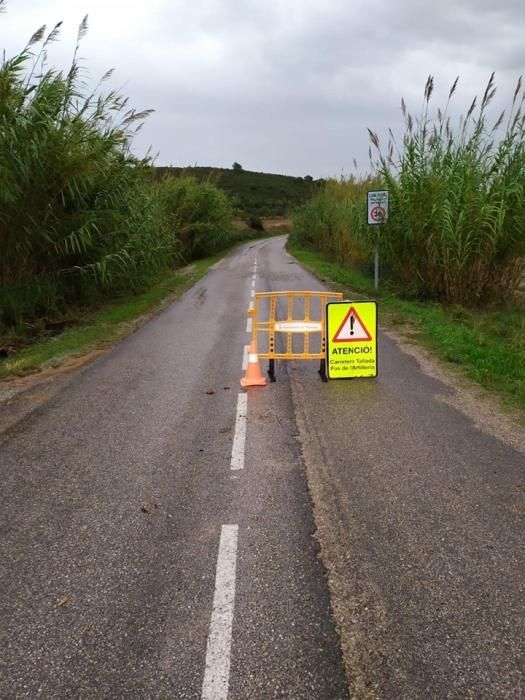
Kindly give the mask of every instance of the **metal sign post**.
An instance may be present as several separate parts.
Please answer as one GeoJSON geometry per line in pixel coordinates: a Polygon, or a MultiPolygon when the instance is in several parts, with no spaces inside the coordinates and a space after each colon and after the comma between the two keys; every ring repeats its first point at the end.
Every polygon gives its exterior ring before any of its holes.
{"type": "MultiPolygon", "coordinates": [[[[381,191],[369,191],[367,194],[367,221],[368,225],[379,225],[384,223],[388,218],[388,191],[383,190],[381,191]]],[[[378,236],[377,236],[374,253],[374,288],[377,289],[379,282],[379,263],[378,236]]]]}
{"type": "Polygon", "coordinates": [[[374,288],[378,290],[379,276],[379,257],[378,240],[376,236],[376,239],[374,253],[374,288]]]}

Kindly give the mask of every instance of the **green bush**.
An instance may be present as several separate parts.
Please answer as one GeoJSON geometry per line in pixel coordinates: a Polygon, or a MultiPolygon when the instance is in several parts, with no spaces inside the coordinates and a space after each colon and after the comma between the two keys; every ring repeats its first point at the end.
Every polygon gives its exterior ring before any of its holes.
{"type": "Polygon", "coordinates": [[[167,174],[160,183],[161,198],[169,225],[176,234],[181,243],[184,259],[189,260],[215,253],[234,242],[236,237],[232,224],[233,210],[231,201],[225,193],[209,182],[199,182],[191,177],[173,178],[167,174]]]}
{"type": "Polygon", "coordinates": [[[248,225],[252,230],[261,232],[264,231],[264,226],[263,222],[259,216],[254,215],[248,218],[248,225]]]}

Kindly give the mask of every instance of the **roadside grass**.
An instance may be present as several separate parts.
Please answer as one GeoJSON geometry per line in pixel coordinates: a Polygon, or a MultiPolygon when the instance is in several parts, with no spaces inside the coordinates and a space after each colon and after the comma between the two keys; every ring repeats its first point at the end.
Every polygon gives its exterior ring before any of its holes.
{"type": "Polygon", "coordinates": [[[110,346],[128,335],[196,283],[208,270],[212,265],[224,256],[225,251],[214,256],[199,260],[186,267],[158,275],[147,291],[136,295],[129,294],[102,306],[97,310],[87,312],[78,317],[72,326],[58,334],[42,338],[0,360],[0,378],[22,376],[46,368],[58,366],[68,359],[110,346]]]}
{"type": "Polygon", "coordinates": [[[358,296],[377,299],[380,304],[380,322],[432,351],[441,359],[460,368],[467,377],[499,395],[504,406],[525,409],[525,305],[505,309],[497,308],[483,310],[404,300],[398,297],[393,290],[383,286],[375,290],[370,279],[356,271],[346,269],[321,254],[289,245],[287,250],[331,288],[358,296]]]}

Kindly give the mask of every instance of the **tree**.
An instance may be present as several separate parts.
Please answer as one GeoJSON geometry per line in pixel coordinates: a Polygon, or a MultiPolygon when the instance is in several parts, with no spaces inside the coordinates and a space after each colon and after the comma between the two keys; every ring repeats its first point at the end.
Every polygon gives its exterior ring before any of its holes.
{"type": "Polygon", "coordinates": [[[242,165],[237,162],[234,162],[232,166],[233,171],[238,172],[242,171],[243,170],[242,165]]]}

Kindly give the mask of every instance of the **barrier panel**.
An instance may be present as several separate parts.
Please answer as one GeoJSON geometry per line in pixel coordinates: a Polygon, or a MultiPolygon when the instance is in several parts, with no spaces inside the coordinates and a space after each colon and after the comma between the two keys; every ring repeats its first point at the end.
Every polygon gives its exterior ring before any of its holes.
{"type": "Polygon", "coordinates": [[[319,372],[323,381],[327,381],[326,372],[326,306],[328,302],[341,301],[344,294],[335,292],[289,291],[280,292],[257,292],[247,315],[253,319],[252,330],[252,346],[256,348],[259,358],[270,360],[268,373],[271,381],[275,381],[275,360],[304,359],[320,359],[319,372]]]}

